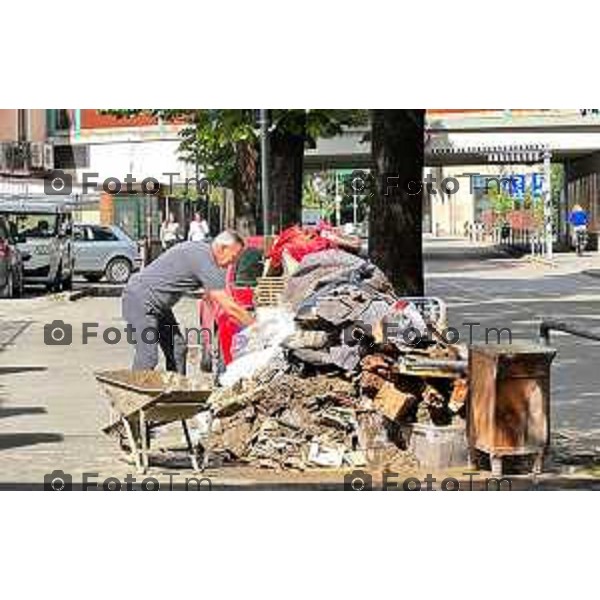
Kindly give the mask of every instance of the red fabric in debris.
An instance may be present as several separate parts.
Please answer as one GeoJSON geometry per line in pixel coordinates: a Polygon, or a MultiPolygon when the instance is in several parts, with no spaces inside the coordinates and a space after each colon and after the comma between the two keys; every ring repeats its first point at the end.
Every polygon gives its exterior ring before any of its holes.
{"type": "Polygon", "coordinates": [[[268,256],[271,260],[273,267],[281,267],[283,251],[286,250],[294,260],[300,261],[307,255],[336,247],[333,241],[320,236],[317,231],[309,231],[298,226],[293,226],[281,232],[271,249],[268,256]]]}

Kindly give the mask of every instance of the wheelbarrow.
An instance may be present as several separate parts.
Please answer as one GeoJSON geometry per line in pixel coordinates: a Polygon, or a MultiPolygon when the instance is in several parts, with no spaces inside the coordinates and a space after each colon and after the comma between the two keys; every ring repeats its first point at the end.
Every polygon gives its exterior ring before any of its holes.
{"type": "Polygon", "coordinates": [[[127,445],[131,456],[138,470],[145,474],[149,466],[149,454],[151,442],[151,432],[155,429],[173,422],[180,421],[187,445],[188,454],[194,470],[199,470],[198,457],[190,436],[187,420],[206,409],[206,401],[212,392],[213,384],[211,377],[190,379],[178,374],[169,372],[150,371],[112,370],[94,373],[110,403],[111,413],[110,423],[101,430],[108,435],[116,435],[120,438],[122,449],[127,445]]]}

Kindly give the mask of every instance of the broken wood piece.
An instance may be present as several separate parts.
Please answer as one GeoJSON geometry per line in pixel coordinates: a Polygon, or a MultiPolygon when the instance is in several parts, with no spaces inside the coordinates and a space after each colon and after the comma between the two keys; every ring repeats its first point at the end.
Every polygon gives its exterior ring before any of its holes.
{"type": "Polygon", "coordinates": [[[417,403],[416,397],[412,394],[403,392],[399,390],[390,382],[386,382],[380,389],[375,397],[374,402],[375,408],[391,421],[401,421],[406,418],[417,403]]]}
{"type": "Polygon", "coordinates": [[[468,381],[467,379],[458,379],[453,382],[453,388],[448,407],[454,414],[458,413],[464,405],[467,399],[469,390],[468,381]]]}
{"type": "Polygon", "coordinates": [[[369,397],[374,397],[385,384],[386,380],[378,375],[372,373],[366,372],[362,372],[360,379],[360,384],[362,393],[369,397]]]}

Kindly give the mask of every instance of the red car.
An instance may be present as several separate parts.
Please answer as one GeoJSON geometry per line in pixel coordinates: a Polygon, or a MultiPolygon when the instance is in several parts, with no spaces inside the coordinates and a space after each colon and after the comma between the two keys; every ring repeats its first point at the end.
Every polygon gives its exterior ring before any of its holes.
{"type": "MultiPolygon", "coordinates": [[[[247,237],[246,244],[242,253],[236,262],[227,268],[226,281],[226,290],[239,304],[250,310],[254,309],[254,289],[257,284],[257,279],[262,276],[264,265],[263,236],[247,237]]],[[[231,318],[217,305],[202,298],[198,304],[200,328],[210,332],[211,340],[218,345],[219,355],[226,366],[232,361],[232,343],[233,337],[240,329],[238,322],[231,318]]],[[[202,358],[202,369],[209,371],[212,367],[212,355],[208,344],[204,344],[202,358]]]]}

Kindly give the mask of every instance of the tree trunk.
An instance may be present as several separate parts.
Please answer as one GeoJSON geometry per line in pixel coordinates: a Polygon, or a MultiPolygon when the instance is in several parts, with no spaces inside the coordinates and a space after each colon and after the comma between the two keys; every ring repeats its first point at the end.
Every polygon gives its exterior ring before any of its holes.
{"type": "Polygon", "coordinates": [[[239,141],[236,147],[236,168],[233,185],[234,197],[235,225],[236,230],[243,236],[256,235],[257,229],[256,215],[257,205],[257,197],[258,153],[254,143],[247,141],[239,141]]]}
{"type": "Polygon", "coordinates": [[[371,258],[386,274],[400,295],[422,295],[424,291],[422,245],[422,200],[424,149],[424,110],[377,110],[372,110],[372,152],[376,192],[371,206],[369,224],[369,244],[371,258]]]}
{"type": "Polygon", "coordinates": [[[275,130],[270,137],[270,154],[271,162],[270,175],[271,179],[270,220],[271,228],[278,232],[291,225],[302,222],[302,191],[305,136],[286,133],[281,133],[275,130]]]}

